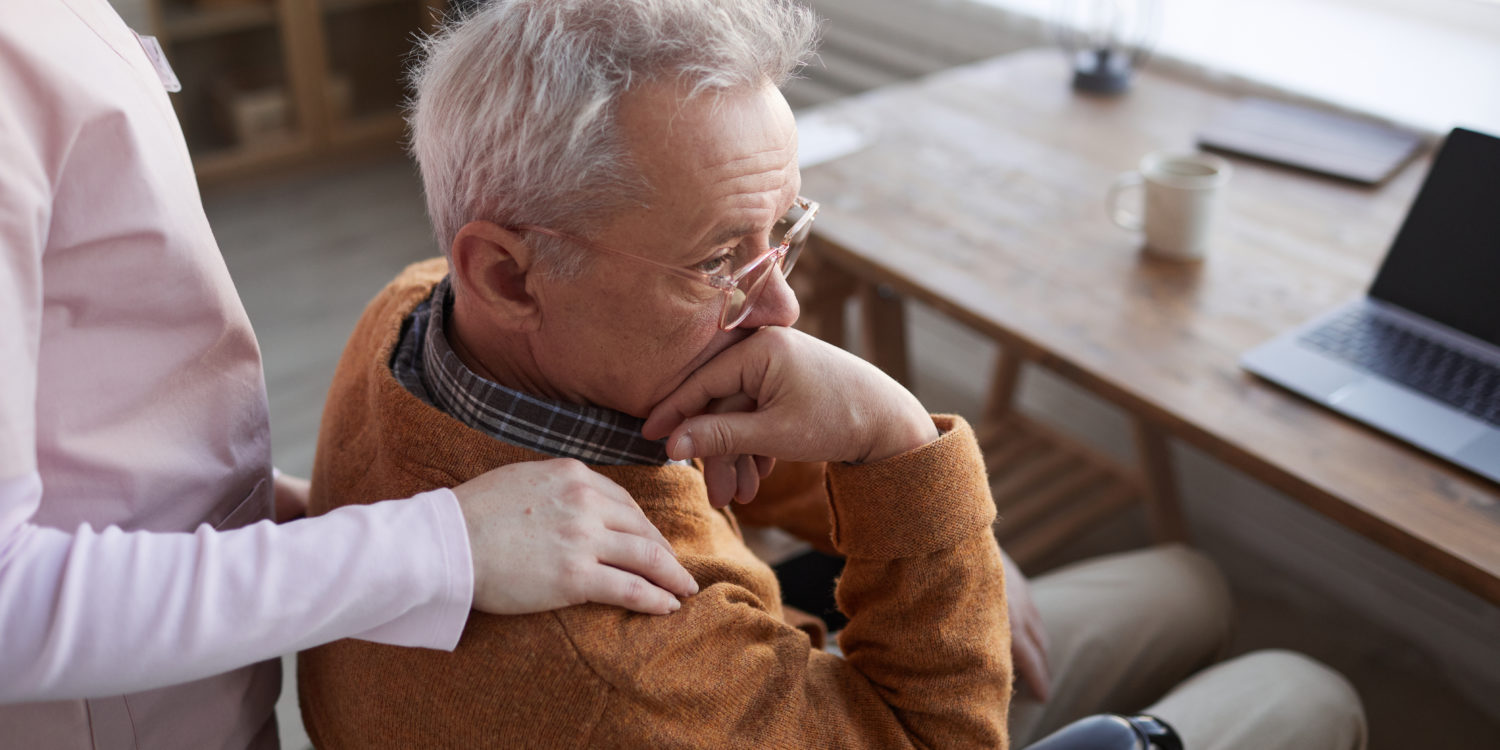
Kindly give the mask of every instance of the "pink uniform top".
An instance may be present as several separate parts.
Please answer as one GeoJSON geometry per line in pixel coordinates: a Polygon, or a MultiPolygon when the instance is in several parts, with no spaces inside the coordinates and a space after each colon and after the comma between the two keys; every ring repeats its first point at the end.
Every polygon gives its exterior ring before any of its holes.
{"type": "Polygon", "coordinates": [[[401,645],[453,649],[468,615],[473,574],[464,522],[453,493],[443,490],[279,526],[273,525],[267,407],[258,347],[207,223],[181,132],[160,78],[139,42],[104,0],[0,0],[0,705],[0,745],[30,748],[275,747],[274,704],[280,685],[278,655],[348,636],[401,645]]]}

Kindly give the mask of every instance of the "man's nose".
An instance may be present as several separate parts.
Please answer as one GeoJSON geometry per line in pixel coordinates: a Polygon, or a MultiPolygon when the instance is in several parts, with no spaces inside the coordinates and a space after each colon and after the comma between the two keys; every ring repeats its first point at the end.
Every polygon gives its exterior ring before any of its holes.
{"type": "Polygon", "coordinates": [[[800,314],[800,308],[795,293],[788,284],[785,276],[777,269],[772,269],[758,298],[753,301],[751,310],[745,319],[737,328],[756,329],[767,326],[793,326],[800,314]]]}

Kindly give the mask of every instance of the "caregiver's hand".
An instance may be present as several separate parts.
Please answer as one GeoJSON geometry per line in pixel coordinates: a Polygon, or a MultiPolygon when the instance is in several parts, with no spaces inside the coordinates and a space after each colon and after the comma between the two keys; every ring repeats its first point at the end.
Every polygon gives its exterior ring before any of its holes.
{"type": "Polygon", "coordinates": [[[525,614],[588,602],[611,604],[650,614],[666,614],[681,607],[677,597],[696,594],[699,587],[678,561],[671,547],[623,488],[574,459],[519,463],[501,467],[454,488],[468,528],[475,573],[474,609],[496,614],[525,614]]]}

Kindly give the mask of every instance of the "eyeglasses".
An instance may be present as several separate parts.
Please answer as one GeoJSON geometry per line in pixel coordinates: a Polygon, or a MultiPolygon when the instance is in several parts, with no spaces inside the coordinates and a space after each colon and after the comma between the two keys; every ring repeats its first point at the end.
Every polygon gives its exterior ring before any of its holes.
{"type": "Polygon", "coordinates": [[[819,209],[819,204],[799,196],[792,209],[777,222],[776,227],[787,227],[780,244],[737,264],[727,273],[712,274],[687,269],[611,248],[580,237],[530,224],[514,225],[512,230],[533,232],[558,238],[598,251],[652,265],[679,276],[708,285],[722,293],[723,304],[719,327],[727,332],[739,325],[748,315],[774,269],[778,269],[783,277],[789,274],[807,243],[813,221],[819,209]]]}

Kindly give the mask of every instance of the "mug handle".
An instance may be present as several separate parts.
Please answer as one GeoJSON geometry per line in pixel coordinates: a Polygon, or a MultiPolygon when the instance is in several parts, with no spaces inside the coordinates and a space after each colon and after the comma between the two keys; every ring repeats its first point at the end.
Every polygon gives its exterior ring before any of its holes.
{"type": "Polygon", "coordinates": [[[1139,213],[1122,209],[1119,204],[1119,198],[1127,190],[1140,187],[1144,184],[1142,175],[1137,172],[1129,172],[1118,176],[1108,191],[1106,199],[1106,209],[1112,222],[1126,230],[1139,231],[1144,228],[1143,216],[1139,213]]]}

